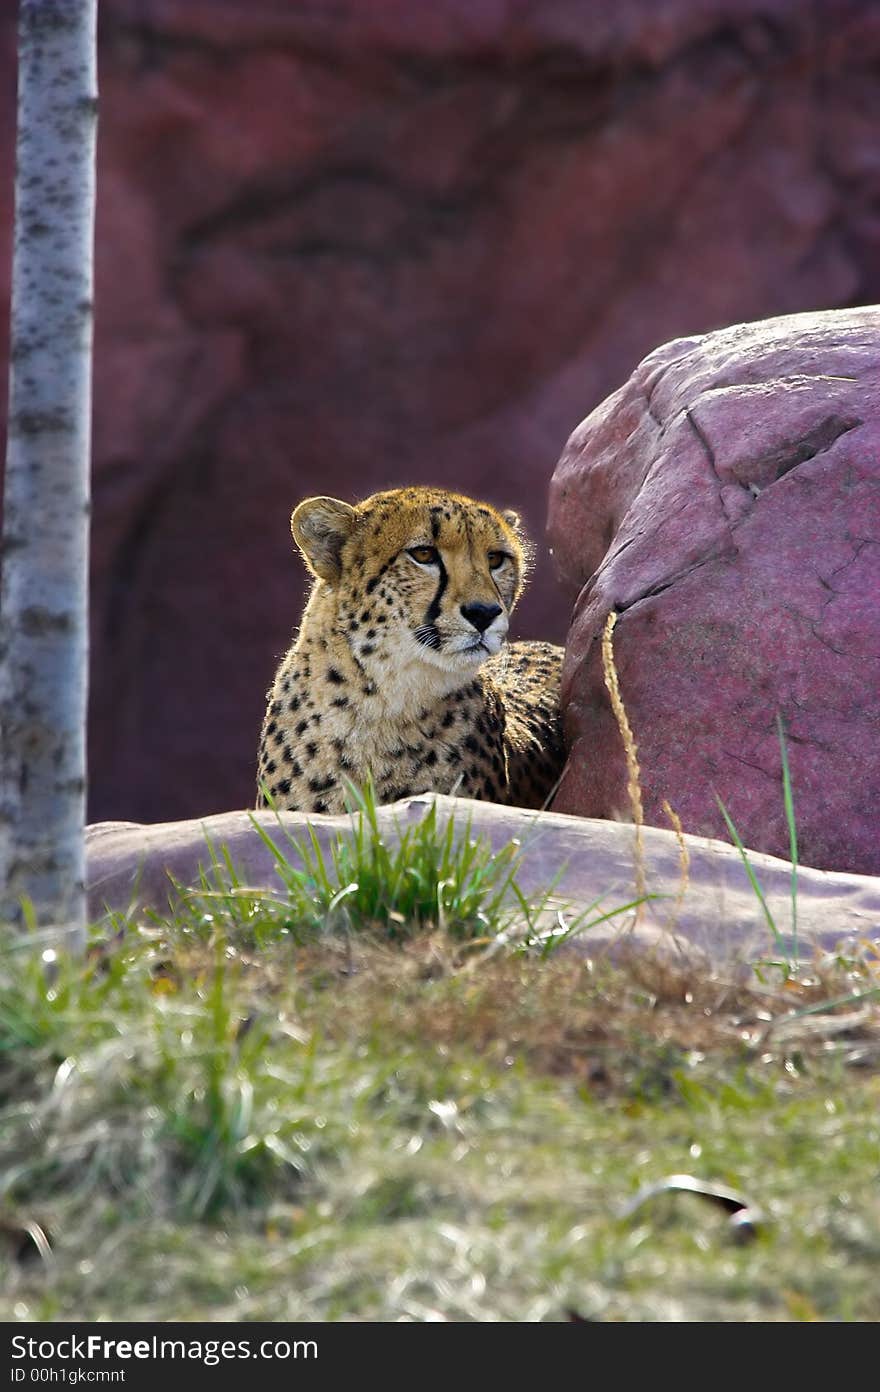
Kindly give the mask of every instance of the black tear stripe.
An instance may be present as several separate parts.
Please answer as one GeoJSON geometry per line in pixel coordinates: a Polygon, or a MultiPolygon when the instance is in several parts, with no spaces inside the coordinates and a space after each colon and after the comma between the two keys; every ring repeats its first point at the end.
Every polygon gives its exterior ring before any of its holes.
{"type": "Polygon", "coordinates": [[[433,626],[440,614],[441,601],[448,582],[448,573],[439,554],[437,563],[440,573],[440,578],[436,594],[425,614],[424,622],[425,626],[433,626]]]}

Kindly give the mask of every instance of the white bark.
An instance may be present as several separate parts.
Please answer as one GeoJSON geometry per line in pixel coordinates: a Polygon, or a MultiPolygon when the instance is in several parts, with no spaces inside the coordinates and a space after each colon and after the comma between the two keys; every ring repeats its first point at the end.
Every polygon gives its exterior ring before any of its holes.
{"type": "Polygon", "coordinates": [[[0,623],[0,922],[18,921],[22,895],[30,898],[39,926],[62,931],[65,944],[76,948],[84,938],[85,727],[87,687],[87,598],[95,154],[97,116],[96,0],[20,0],[18,127],[11,330],[9,420],[4,497],[0,623]]]}

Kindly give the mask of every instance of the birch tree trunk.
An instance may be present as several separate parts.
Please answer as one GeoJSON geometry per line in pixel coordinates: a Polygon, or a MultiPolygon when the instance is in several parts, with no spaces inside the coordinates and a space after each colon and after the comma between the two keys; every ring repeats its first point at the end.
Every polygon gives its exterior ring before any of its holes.
{"type": "Polygon", "coordinates": [[[65,946],[78,947],[84,939],[85,726],[87,687],[88,544],[94,202],[97,107],[96,0],[20,0],[18,119],[10,359],[10,385],[0,597],[0,924],[21,921],[21,896],[31,899],[39,926],[52,929],[65,946]]]}

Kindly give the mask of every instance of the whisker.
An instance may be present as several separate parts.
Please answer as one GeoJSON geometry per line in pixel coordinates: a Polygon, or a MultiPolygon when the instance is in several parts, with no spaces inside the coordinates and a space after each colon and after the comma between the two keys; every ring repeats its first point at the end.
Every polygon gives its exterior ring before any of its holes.
{"type": "Polygon", "coordinates": [[[435,650],[439,650],[441,646],[440,637],[435,625],[419,625],[413,631],[417,641],[424,646],[429,647],[435,650]]]}

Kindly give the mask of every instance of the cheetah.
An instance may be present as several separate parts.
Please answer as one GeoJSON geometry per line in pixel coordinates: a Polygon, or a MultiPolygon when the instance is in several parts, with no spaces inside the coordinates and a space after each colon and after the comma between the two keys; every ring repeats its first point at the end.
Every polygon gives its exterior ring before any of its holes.
{"type": "Polygon", "coordinates": [[[541,641],[506,643],[509,616],[522,591],[531,549],[516,514],[440,488],[411,487],[380,492],[353,506],[330,497],[306,498],[293,512],[290,529],[314,581],[296,639],[281,662],[269,694],[258,754],[258,806],[335,814],[347,808],[347,783],[363,786],[369,778],[381,803],[432,790],[526,807],[545,806],[565,764],[558,704],[563,649],[541,641]]]}

